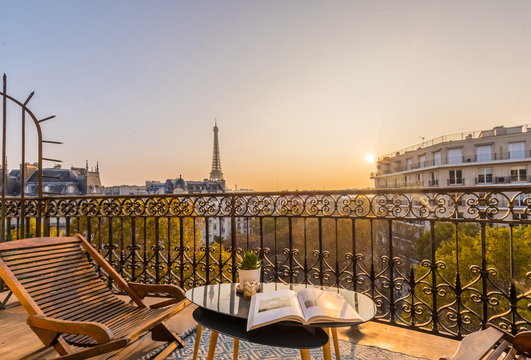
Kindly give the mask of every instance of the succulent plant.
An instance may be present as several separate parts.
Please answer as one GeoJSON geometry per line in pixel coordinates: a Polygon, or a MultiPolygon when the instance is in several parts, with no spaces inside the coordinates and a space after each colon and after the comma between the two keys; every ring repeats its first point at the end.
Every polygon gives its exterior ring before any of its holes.
{"type": "Polygon", "coordinates": [[[239,269],[244,270],[253,270],[258,269],[262,266],[262,262],[263,261],[259,260],[258,256],[255,252],[249,251],[245,251],[239,262],[238,267],[239,269]]]}

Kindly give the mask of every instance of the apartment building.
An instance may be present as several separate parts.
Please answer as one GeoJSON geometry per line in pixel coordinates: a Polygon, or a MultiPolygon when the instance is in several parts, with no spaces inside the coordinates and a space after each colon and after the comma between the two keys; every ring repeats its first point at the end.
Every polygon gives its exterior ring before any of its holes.
{"type": "Polygon", "coordinates": [[[449,187],[478,186],[506,186],[527,184],[531,183],[531,124],[511,127],[500,126],[487,130],[442,136],[380,157],[377,162],[377,171],[370,176],[374,179],[376,188],[392,188],[417,187],[426,188],[449,187]]]}

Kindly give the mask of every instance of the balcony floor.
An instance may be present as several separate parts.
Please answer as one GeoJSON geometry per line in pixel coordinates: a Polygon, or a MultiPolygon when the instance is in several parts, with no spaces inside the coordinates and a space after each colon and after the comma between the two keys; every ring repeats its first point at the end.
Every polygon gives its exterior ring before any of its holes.
{"type": "MultiPolygon", "coordinates": [[[[338,332],[341,339],[361,344],[375,346],[393,351],[436,360],[443,356],[451,356],[457,348],[459,342],[454,340],[375,322],[369,322],[358,327],[341,328],[338,332]]],[[[8,305],[8,309],[0,312],[0,359],[23,359],[27,360],[52,359],[59,357],[53,348],[43,351],[39,351],[42,347],[40,341],[27,325],[25,321],[27,316],[26,312],[15,300],[11,299],[8,305]]],[[[103,360],[112,357],[113,360],[135,360],[164,343],[152,342],[149,333],[142,338],[129,346],[114,356],[110,355],[95,357],[93,359],[103,360]]],[[[167,322],[168,326],[175,332],[180,333],[195,325],[192,315],[195,306],[191,305],[167,322]]],[[[6,294],[0,294],[0,299],[4,298],[6,294]]]]}

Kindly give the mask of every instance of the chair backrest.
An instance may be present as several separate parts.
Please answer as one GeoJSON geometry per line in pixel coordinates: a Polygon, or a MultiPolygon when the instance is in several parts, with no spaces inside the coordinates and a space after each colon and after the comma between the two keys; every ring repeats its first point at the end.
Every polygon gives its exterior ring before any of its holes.
{"type": "Polygon", "coordinates": [[[107,307],[123,303],[105,284],[99,277],[93,266],[89,262],[83,250],[81,237],[57,237],[55,238],[40,238],[26,239],[0,243],[0,275],[21,303],[29,314],[43,315],[66,320],[74,320],[90,318],[90,313],[97,313],[103,306],[107,307]]]}

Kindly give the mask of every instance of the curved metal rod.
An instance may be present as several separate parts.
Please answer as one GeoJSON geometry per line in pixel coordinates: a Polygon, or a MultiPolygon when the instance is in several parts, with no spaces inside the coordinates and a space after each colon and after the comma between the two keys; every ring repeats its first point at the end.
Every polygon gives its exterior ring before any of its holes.
{"type": "Polygon", "coordinates": [[[37,118],[32,112],[31,110],[26,107],[27,104],[33,95],[34,93],[33,91],[28,98],[25,103],[22,103],[16,99],[9,95],[1,91],[0,92],[0,96],[4,97],[10,100],[14,103],[20,106],[23,110],[23,111],[27,112],[33,121],[35,126],[37,130],[38,142],[38,160],[39,168],[38,181],[39,187],[38,191],[39,197],[42,197],[42,132],[41,127],[37,118]]]}

